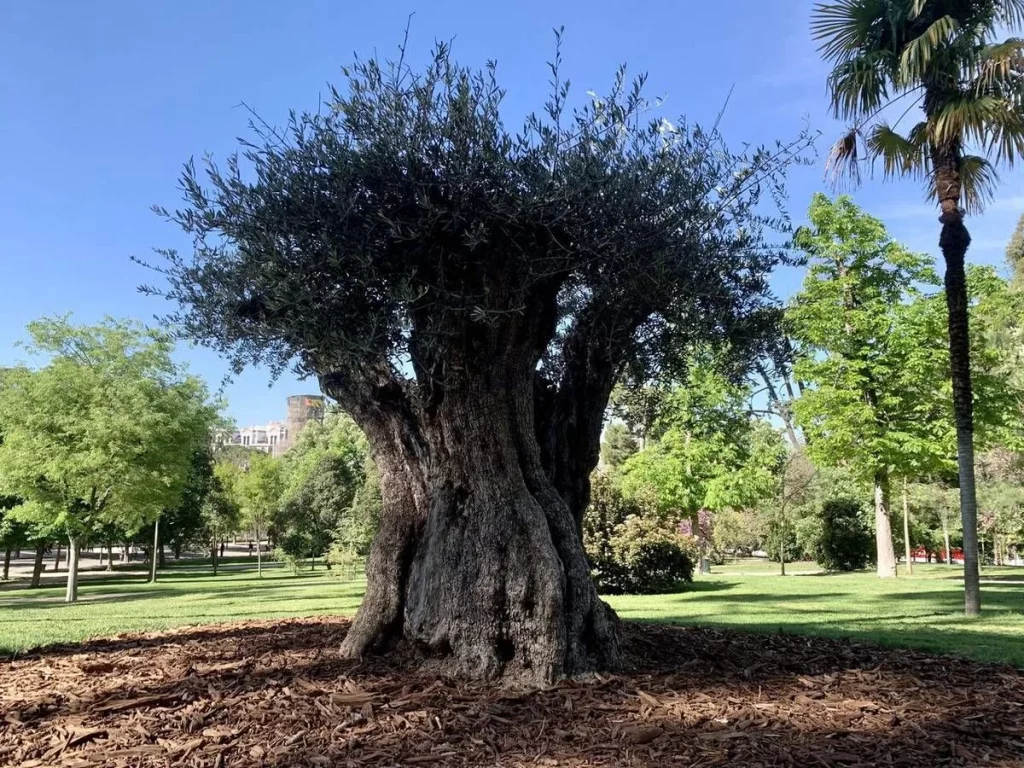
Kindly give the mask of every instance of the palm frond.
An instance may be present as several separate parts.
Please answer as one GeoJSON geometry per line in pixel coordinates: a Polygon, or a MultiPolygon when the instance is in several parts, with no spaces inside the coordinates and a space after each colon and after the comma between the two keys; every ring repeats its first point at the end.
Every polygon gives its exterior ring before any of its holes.
{"type": "Polygon", "coordinates": [[[889,86],[890,80],[887,71],[893,60],[889,52],[878,51],[860,55],[836,65],[829,77],[829,89],[832,95],[832,112],[840,119],[848,120],[869,115],[881,107],[889,97],[889,86]]]}
{"type": "Polygon", "coordinates": [[[858,128],[852,128],[835,142],[831,148],[826,161],[826,176],[831,178],[833,186],[838,186],[841,179],[846,178],[850,179],[854,185],[859,185],[861,179],[860,166],[862,159],[859,154],[860,134],[858,128]]]}
{"type": "Polygon", "coordinates": [[[927,0],[912,0],[910,12],[910,19],[915,19],[920,16],[920,15],[923,10],[927,0]]]}
{"type": "Polygon", "coordinates": [[[817,2],[812,10],[811,27],[812,38],[821,43],[819,49],[825,59],[835,61],[845,60],[866,47],[873,31],[881,19],[885,19],[887,14],[887,0],[836,0],[832,2],[817,2]]]}
{"type": "Polygon", "coordinates": [[[984,46],[979,52],[976,60],[970,70],[971,79],[967,89],[979,95],[993,95],[1008,99],[1018,110],[1024,106],[1024,38],[1011,38],[1003,42],[984,46]]]}
{"type": "Polygon", "coordinates": [[[966,138],[984,141],[989,121],[998,117],[999,113],[1005,110],[1005,103],[997,97],[966,92],[960,92],[955,94],[947,95],[936,111],[932,114],[930,122],[930,138],[933,143],[940,145],[962,141],[966,138]]]}
{"type": "Polygon", "coordinates": [[[926,133],[913,129],[906,137],[898,133],[887,124],[881,123],[873,128],[865,143],[871,155],[882,160],[885,178],[892,178],[900,176],[908,176],[920,179],[926,175],[929,157],[926,133]]]}
{"type": "Polygon", "coordinates": [[[998,175],[994,167],[986,158],[974,155],[967,155],[960,158],[959,170],[963,207],[968,215],[974,215],[983,212],[985,205],[993,199],[998,183],[998,175]]]}
{"type": "Polygon", "coordinates": [[[952,40],[960,29],[960,25],[952,15],[945,15],[933,21],[923,33],[906,43],[901,54],[898,76],[901,83],[912,83],[920,80],[927,71],[938,48],[952,40]]]}
{"type": "Polygon", "coordinates": [[[996,0],[997,10],[996,14],[999,21],[1005,26],[1011,29],[1015,29],[1024,27],[1024,0],[996,0]]]}
{"type": "Polygon", "coordinates": [[[985,126],[978,126],[974,132],[977,141],[994,157],[996,162],[1012,167],[1019,161],[1024,159],[1024,113],[1003,100],[1000,109],[990,116],[985,126]]]}

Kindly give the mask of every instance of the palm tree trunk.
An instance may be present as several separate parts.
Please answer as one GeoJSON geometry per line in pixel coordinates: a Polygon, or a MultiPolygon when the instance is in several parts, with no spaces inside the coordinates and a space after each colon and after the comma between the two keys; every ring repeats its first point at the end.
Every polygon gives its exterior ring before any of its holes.
{"type": "Polygon", "coordinates": [[[934,168],[942,213],[940,219],[942,227],[939,243],[946,263],[945,284],[947,307],[951,374],[956,431],[960,502],[963,531],[965,610],[967,616],[980,616],[981,607],[978,544],[978,522],[974,464],[973,409],[970,357],[968,298],[965,268],[965,257],[971,238],[963,222],[963,211],[959,208],[960,186],[955,151],[933,154],[934,168]]]}

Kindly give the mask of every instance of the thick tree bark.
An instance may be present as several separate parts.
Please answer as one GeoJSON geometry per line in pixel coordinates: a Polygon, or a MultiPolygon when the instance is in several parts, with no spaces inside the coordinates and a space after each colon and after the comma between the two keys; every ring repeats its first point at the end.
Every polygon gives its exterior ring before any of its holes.
{"type": "MultiPolygon", "coordinates": [[[[616,665],[619,659],[614,614],[599,600],[590,577],[575,512],[545,470],[537,435],[550,434],[536,424],[535,370],[542,346],[533,344],[528,326],[543,321],[529,313],[518,314],[505,326],[466,346],[472,361],[459,361],[458,374],[445,379],[437,392],[411,394],[382,367],[372,372],[322,377],[321,384],[366,432],[380,476],[384,513],[367,565],[367,593],[341,651],[353,658],[403,636],[432,655],[444,672],[477,678],[539,683],[616,665]]],[[[576,504],[586,504],[590,484],[565,475],[567,492],[576,504]]],[[[585,482],[597,460],[600,420],[592,449],[587,449],[585,482]]]]}
{"type": "Polygon", "coordinates": [[[877,471],[874,477],[874,496],[877,562],[877,574],[879,578],[892,578],[897,576],[896,561],[892,535],[889,496],[889,479],[886,471],[877,471]]]}
{"type": "Polygon", "coordinates": [[[68,560],[65,602],[70,604],[78,601],[78,582],[80,555],[80,539],[73,537],[69,537],[68,560]]]}
{"type": "Polygon", "coordinates": [[[41,577],[44,567],[44,559],[46,546],[44,541],[39,541],[36,546],[34,564],[30,584],[30,588],[38,588],[41,583],[41,577]]]}

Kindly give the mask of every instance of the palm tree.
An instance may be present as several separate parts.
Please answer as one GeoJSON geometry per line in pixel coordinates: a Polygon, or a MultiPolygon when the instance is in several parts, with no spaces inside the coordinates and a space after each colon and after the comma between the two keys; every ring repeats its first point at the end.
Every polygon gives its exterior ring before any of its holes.
{"type": "Polygon", "coordinates": [[[832,148],[829,169],[859,181],[862,166],[880,160],[886,177],[909,176],[924,181],[928,196],[939,204],[941,228],[939,243],[946,263],[945,285],[949,320],[949,341],[965,552],[965,613],[971,617],[980,613],[976,502],[973,453],[973,412],[968,335],[968,303],[964,262],[971,238],[964,224],[964,215],[979,212],[995,192],[997,165],[1011,166],[1024,156],[1024,40],[1016,38],[995,42],[999,30],[1024,28],[1024,0],[836,0],[815,5],[811,33],[821,44],[822,55],[834,65],[829,80],[834,115],[855,124],[832,148]],[[900,122],[918,106],[924,118],[904,133],[896,132],[900,122]],[[881,117],[893,106],[906,108],[892,126],[881,117]]]}

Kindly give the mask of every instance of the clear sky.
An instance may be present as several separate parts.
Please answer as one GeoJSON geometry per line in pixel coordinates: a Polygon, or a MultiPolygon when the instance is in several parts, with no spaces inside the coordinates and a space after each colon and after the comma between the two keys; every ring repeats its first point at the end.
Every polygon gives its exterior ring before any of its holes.
{"type": "MultiPolygon", "coordinates": [[[[484,2],[477,0],[271,1],[267,0],[144,2],[132,0],[30,2],[0,0],[0,366],[24,357],[14,346],[28,321],[42,315],[71,311],[78,322],[93,322],[108,314],[150,320],[167,306],[138,294],[135,287],[153,276],[128,260],[131,255],[146,257],[153,247],[186,247],[181,235],[150,212],[151,204],[177,204],[176,180],[182,161],[209,151],[222,159],[246,131],[245,101],[271,123],[283,123],[290,108],[315,108],[328,82],[340,82],[340,68],[357,54],[394,54],[411,12],[410,58],[423,59],[436,39],[453,39],[457,58],[472,65],[497,60],[511,124],[544,104],[554,27],[565,25],[564,68],[578,100],[607,87],[619,62],[650,76],[648,95],[666,97],[664,113],[710,124],[733,89],[722,127],[733,146],[795,136],[806,119],[823,134],[818,147],[822,158],[842,127],[828,118],[825,74],[807,30],[811,0],[749,0],[630,2],[567,0],[484,2]]],[[[912,247],[938,257],[936,217],[913,182],[883,184],[879,178],[856,191],[858,203],[887,222],[893,234],[912,247]]],[[[315,383],[285,378],[270,388],[266,371],[249,370],[227,387],[230,415],[243,425],[283,417],[286,395],[316,389],[315,383]]],[[[973,261],[998,264],[1017,218],[1024,210],[1024,174],[1004,175],[999,199],[985,215],[968,223],[975,239],[969,255],[973,261]]],[[[791,210],[799,221],[813,191],[824,188],[822,164],[796,170],[789,185],[791,210]]],[[[203,350],[181,350],[193,369],[217,386],[228,369],[215,355],[203,350]]],[[[797,277],[787,273],[775,281],[780,297],[792,293],[797,277]]]]}

